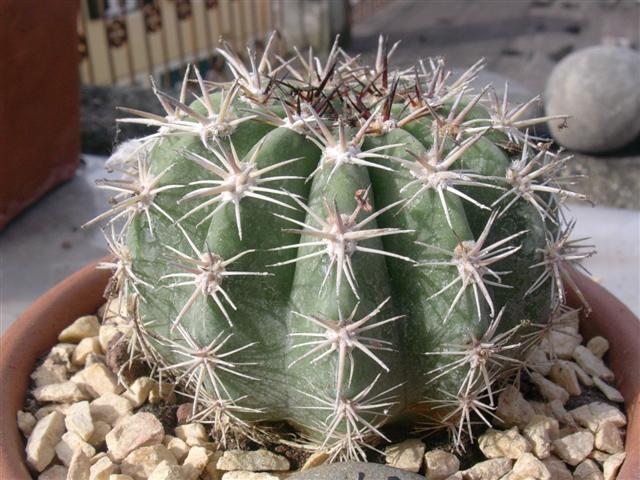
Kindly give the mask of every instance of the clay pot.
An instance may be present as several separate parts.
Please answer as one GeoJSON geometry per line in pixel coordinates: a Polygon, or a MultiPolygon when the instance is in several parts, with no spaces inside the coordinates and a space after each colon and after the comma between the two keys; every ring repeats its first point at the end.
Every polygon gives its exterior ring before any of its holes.
{"type": "Polygon", "coordinates": [[[0,55],[2,67],[0,78],[0,126],[0,149],[2,156],[0,163],[0,230],[13,218],[47,192],[64,181],[73,177],[80,161],[80,136],[78,48],[77,18],[79,5],[78,0],[53,1],[13,0],[1,0],[0,5],[0,55]]]}
{"type": "MultiPolygon", "coordinates": [[[[56,343],[58,333],[78,316],[94,313],[103,302],[102,293],[109,276],[109,271],[95,269],[96,262],[84,268],[57,285],[42,296],[5,332],[0,341],[0,390],[1,394],[0,423],[0,479],[26,480],[31,478],[24,461],[24,443],[16,425],[16,412],[22,408],[27,389],[30,374],[38,357],[45,353],[56,343]]],[[[574,273],[576,283],[587,298],[592,309],[591,316],[581,322],[581,332],[586,339],[600,334],[609,340],[611,347],[608,356],[609,363],[616,376],[617,386],[624,397],[628,419],[627,440],[627,456],[617,480],[634,480],[640,477],[640,454],[637,448],[640,443],[640,337],[640,321],[619,301],[606,290],[581,274],[574,273]]],[[[568,292],[569,304],[578,307],[580,302],[572,292],[568,292]]]]}

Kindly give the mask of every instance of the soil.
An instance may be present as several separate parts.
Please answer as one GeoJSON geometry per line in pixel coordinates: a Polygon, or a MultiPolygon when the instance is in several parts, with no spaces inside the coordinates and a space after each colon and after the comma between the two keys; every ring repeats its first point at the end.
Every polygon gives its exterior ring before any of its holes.
{"type": "Polygon", "coordinates": [[[291,465],[291,470],[299,470],[304,465],[311,454],[309,451],[293,447],[287,445],[279,444],[281,445],[276,445],[271,449],[274,453],[285,456],[289,461],[291,465]]]}
{"type": "Polygon", "coordinates": [[[176,413],[179,407],[178,405],[161,402],[155,405],[146,403],[137,411],[140,412],[149,412],[156,416],[163,426],[166,434],[173,435],[175,436],[175,427],[178,426],[176,413]]]}
{"type": "Polygon", "coordinates": [[[123,340],[123,336],[120,332],[112,338],[109,342],[105,360],[106,365],[115,373],[121,375],[127,382],[131,383],[137,378],[148,375],[150,371],[147,365],[139,359],[134,359],[129,365],[129,344],[123,340]]]}

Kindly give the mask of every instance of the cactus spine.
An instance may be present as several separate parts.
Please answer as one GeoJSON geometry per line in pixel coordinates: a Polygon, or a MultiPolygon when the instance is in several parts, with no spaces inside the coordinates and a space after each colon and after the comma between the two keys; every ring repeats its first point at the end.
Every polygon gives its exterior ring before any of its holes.
{"type": "Polygon", "coordinates": [[[193,402],[192,419],[211,424],[222,442],[230,432],[260,437],[269,422],[288,421],[299,434],[298,442],[329,451],[333,459],[360,459],[385,436],[383,425],[396,421],[424,422],[427,429],[450,429],[454,443],[463,447],[477,421],[489,422],[496,407],[496,391],[523,366],[523,352],[562,301],[565,260],[576,260],[592,253],[570,240],[560,211],[565,198],[582,198],[569,190],[559,172],[567,158],[552,152],[543,140],[527,133],[529,128],[550,118],[524,119],[523,114],[533,101],[513,108],[488,87],[474,95],[470,84],[482,66],[481,61],[453,82],[441,59],[433,59],[410,70],[391,72],[388,67],[392,50],[382,38],[374,66],[365,66],[334,44],[326,63],[299,53],[289,62],[272,55],[273,35],[259,60],[251,53],[249,68],[228,47],[220,51],[234,74],[232,83],[216,85],[204,81],[197,69],[187,70],[178,99],[153,88],[167,115],[163,116],[123,108],[134,116],[120,120],[156,127],[156,133],[120,146],[108,164],[124,174],[99,185],[117,193],[112,208],[89,223],[106,221],[111,227],[108,243],[115,257],[111,294],[127,300],[135,323],[132,356],[141,355],[193,402]]]}

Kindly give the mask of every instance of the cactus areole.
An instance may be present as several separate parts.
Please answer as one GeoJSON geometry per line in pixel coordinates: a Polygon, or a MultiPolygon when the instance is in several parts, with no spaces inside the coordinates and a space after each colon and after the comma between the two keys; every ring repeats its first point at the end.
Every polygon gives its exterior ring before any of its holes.
{"type": "Polygon", "coordinates": [[[390,71],[390,50],[382,37],[373,67],[334,45],[325,64],[310,52],[285,61],[273,53],[274,35],[259,59],[250,53],[249,67],[228,47],[220,50],[235,78],[231,83],[208,83],[195,68],[187,70],[178,99],[154,88],[166,116],[125,109],[131,116],[120,121],[156,127],[151,135],[124,143],[107,163],[120,176],[100,182],[100,187],[116,192],[111,209],[89,223],[104,222],[114,262],[102,265],[115,271],[107,293],[127,305],[133,326],[129,340],[131,358],[144,357],[162,379],[192,400],[192,420],[210,424],[219,441],[242,433],[256,439],[286,421],[291,427],[286,440],[328,452],[332,459],[361,459],[384,440],[386,425],[403,421],[416,435],[444,429],[461,449],[478,426],[494,417],[498,391],[523,368],[527,350],[541,338],[553,312],[563,311],[564,264],[592,253],[568,238],[573,226],[561,211],[563,200],[582,196],[567,190],[568,180],[559,174],[567,159],[527,129],[550,118],[525,118],[530,103],[514,106],[488,87],[476,92],[470,85],[483,63],[452,79],[442,59],[433,59],[406,70],[390,71]]]}

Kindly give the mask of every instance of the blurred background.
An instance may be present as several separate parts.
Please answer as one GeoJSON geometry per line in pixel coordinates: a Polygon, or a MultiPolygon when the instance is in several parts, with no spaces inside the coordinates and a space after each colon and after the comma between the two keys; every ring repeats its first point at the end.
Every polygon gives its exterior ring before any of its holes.
{"type": "Polygon", "coordinates": [[[479,89],[490,82],[500,94],[507,84],[512,106],[543,94],[526,114],[539,116],[558,108],[572,115],[567,129],[547,132],[576,156],[568,164],[567,173],[586,175],[575,189],[590,195],[595,205],[570,205],[571,214],[577,218],[576,237],[590,237],[599,254],[584,262],[595,278],[627,304],[636,314],[640,314],[640,53],[640,2],[634,0],[85,0],[1,0],[0,5],[0,299],[0,319],[3,330],[38,296],[69,274],[107,252],[99,227],[84,230],[79,227],[106,208],[108,196],[94,187],[95,180],[104,177],[104,164],[116,143],[145,133],[144,129],[131,127],[116,129],[117,105],[160,113],[162,109],[150,89],[150,75],[164,91],[175,92],[187,64],[195,64],[212,80],[228,80],[224,59],[215,51],[225,41],[241,54],[247,45],[259,51],[270,33],[277,30],[277,49],[284,57],[291,46],[312,47],[319,56],[326,54],[337,34],[346,52],[373,56],[379,33],[401,43],[391,60],[395,67],[406,67],[435,56],[445,57],[455,76],[483,57],[487,64],[475,83],[479,89]],[[576,98],[562,93],[568,90],[582,94],[576,98]]]}

